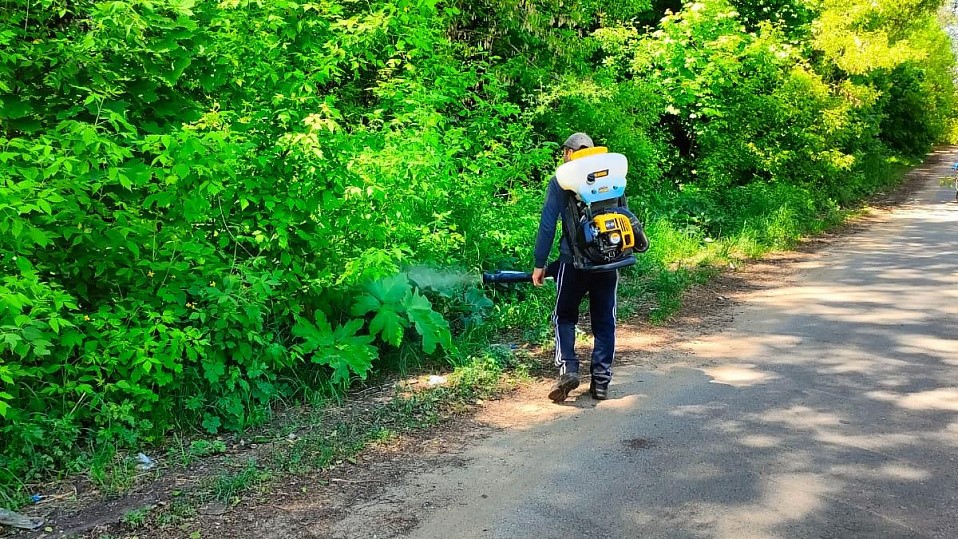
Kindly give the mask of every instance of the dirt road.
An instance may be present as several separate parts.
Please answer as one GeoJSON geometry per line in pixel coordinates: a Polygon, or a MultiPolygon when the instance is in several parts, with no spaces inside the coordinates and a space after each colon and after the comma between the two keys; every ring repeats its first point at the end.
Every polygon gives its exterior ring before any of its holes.
{"type": "Polygon", "coordinates": [[[955,537],[958,526],[958,210],[952,189],[937,185],[955,156],[943,152],[932,157],[917,174],[925,174],[921,189],[900,206],[873,219],[866,228],[792,264],[781,286],[765,287],[738,295],[723,329],[649,353],[651,337],[624,329],[611,399],[597,404],[579,390],[563,407],[542,400],[502,402],[486,411],[486,419],[504,429],[465,448],[452,463],[411,473],[322,532],[322,536],[435,538],[686,537],[742,539],[756,537],[955,537]]]}

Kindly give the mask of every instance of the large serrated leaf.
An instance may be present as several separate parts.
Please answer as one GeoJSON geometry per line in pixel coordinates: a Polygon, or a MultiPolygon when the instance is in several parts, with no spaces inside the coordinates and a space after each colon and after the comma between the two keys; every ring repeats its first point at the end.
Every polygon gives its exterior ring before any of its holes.
{"type": "Polygon", "coordinates": [[[333,360],[330,364],[334,369],[332,383],[348,383],[351,373],[365,379],[372,367],[373,361],[377,358],[376,348],[370,345],[353,341],[339,344],[337,353],[332,355],[333,360]]]}
{"type": "Polygon", "coordinates": [[[483,290],[476,288],[471,288],[466,293],[464,297],[465,301],[474,313],[478,313],[492,308],[494,304],[492,300],[488,298],[483,290]]]}
{"type": "Polygon", "coordinates": [[[351,312],[352,316],[362,316],[370,312],[379,311],[383,304],[379,298],[371,294],[367,294],[359,297],[356,302],[352,307],[351,312]]]}
{"type": "Polygon", "coordinates": [[[374,283],[377,287],[375,294],[384,304],[398,304],[412,288],[409,282],[408,277],[404,274],[398,274],[374,283]]]}
{"type": "Polygon", "coordinates": [[[417,290],[410,289],[405,295],[403,299],[402,304],[406,311],[423,310],[432,311],[432,305],[430,301],[417,290]]]}
{"type": "Polygon", "coordinates": [[[438,312],[434,311],[428,299],[416,290],[409,292],[404,300],[404,304],[407,308],[407,315],[410,321],[421,336],[423,341],[423,350],[428,354],[435,352],[437,345],[441,345],[444,349],[451,349],[451,334],[448,323],[438,312]]]}
{"type": "Polygon", "coordinates": [[[333,333],[334,341],[338,343],[345,341],[353,341],[353,340],[365,342],[367,343],[372,341],[372,337],[365,335],[356,336],[356,332],[364,325],[363,319],[352,319],[345,324],[337,328],[333,333]]]}
{"type": "Polygon", "coordinates": [[[361,316],[371,312],[378,311],[385,306],[392,305],[399,305],[403,299],[412,289],[407,277],[403,274],[398,274],[391,277],[370,283],[366,287],[367,294],[360,296],[350,311],[355,316],[361,316]]]}
{"type": "Polygon", "coordinates": [[[388,308],[384,308],[377,313],[370,323],[369,329],[371,334],[380,334],[383,340],[392,345],[397,347],[401,345],[404,330],[408,323],[397,311],[388,308]]]}
{"type": "Polygon", "coordinates": [[[316,320],[315,324],[305,318],[297,318],[297,323],[293,326],[292,331],[294,335],[304,340],[302,347],[304,353],[312,353],[319,349],[327,347],[335,343],[335,338],[331,327],[322,311],[316,311],[314,316],[316,320]]]}
{"type": "Polygon", "coordinates": [[[331,380],[335,384],[348,385],[350,377],[354,374],[365,380],[377,356],[377,348],[371,345],[374,336],[356,334],[364,325],[363,319],[354,319],[333,330],[322,313],[316,312],[317,324],[315,325],[305,319],[300,318],[292,331],[306,341],[300,346],[312,363],[329,366],[333,370],[331,380]]]}

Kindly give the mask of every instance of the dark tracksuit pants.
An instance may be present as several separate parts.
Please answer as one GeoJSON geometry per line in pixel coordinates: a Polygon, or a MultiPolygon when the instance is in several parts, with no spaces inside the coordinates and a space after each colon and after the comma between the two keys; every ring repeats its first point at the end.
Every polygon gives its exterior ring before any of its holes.
{"type": "Polygon", "coordinates": [[[579,314],[579,306],[587,293],[589,297],[590,313],[595,344],[592,355],[590,372],[592,376],[593,383],[599,386],[607,386],[611,380],[615,348],[616,302],[618,271],[600,272],[587,272],[576,269],[573,264],[561,262],[556,273],[557,293],[556,306],[552,318],[556,339],[556,349],[555,362],[560,369],[560,373],[579,373],[579,363],[574,350],[575,340],[575,330],[579,314]]]}

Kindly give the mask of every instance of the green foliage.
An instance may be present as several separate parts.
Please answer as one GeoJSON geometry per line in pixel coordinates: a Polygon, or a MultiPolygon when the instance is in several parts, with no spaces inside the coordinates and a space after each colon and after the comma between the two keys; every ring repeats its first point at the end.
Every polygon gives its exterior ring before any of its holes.
{"type": "Polygon", "coordinates": [[[123,514],[120,521],[131,529],[137,529],[143,527],[146,523],[151,510],[148,508],[142,508],[140,509],[131,510],[123,514]]]}
{"type": "Polygon", "coordinates": [[[372,362],[376,355],[376,349],[370,345],[372,337],[365,335],[357,335],[363,324],[361,320],[356,319],[333,329],[321,311],[316,311],[316,324],[305,318],[300,318],[291,331],[305,342],[295,348],[297,352],[309,358],[314,363],[328,366],[333,370],[332,383],[347,385],[352,372],[365,379],[372,366],[372,362]]]}
{"type": "Polygon", "coordinates": [[[452,348],[451,335],[448,324],[444,318],[434,310],[431,302],[414,287],[404,273],[386,279],[370,283],[366,289],[366,294],[359,296],[352,309],[352,315],[357,316],[375,313],[369,324],[370,335],[379,335],[384,342],[396,347],[401,345],[405,328],[414,327],[422,338],[422,348],[428,354],[435,352],[438,344],[447,350],[452,348]]]}
{"type": "Polygon", "coordinates": [[[886,181],[889,158],[920,155],[955,126],[954,59],[931,2],[706,1],[687,4],[665,0],[483,2],[442,4],[404,0],[357,2],[158,0],[152,2],[12,0],[0,6],[0,442],[0,483],[11,500],[24,485],[77,467],[77,447],[133,447],[156,442],[176,426],[238,431],[265,420],[271,404],[325,386],[342,390],[382,366],[384,356],[411,353],[455,359],[458,343],[491,316],[493,329],[521,328],[538,341],[552,301],[549,289],[495,293],[496,304],[476,288],[436,289],[412,282],[402,269],[418,264],[474,269],[527,267],[545,183],[556,163],[555,142],[580,129],[630,158],[630,204],[648,222],[654,249],[643,258],[634,293],[659,317],[673,311],[683,288],[698,280],[698,270],[681,270],[681,260],[715,247],[752,253],[787,245],[886,181]]]}
{"type": "Polygon", "coordinates": [[[271,478],[272,474],[269,470],[262,469],[256,459],[248,458],[244,464],[239,464],[216,475],[205,479],[203,489],[211,498],[224,503],[234,503],[235,497],[246,491],[266,482],[271,478]]]}
{"type": "Polygon", "coordinates": [[[220,440],[207,441],[209,440],[195,440],[189,444],[189,452],[192,456],[201,457],[222,453],[226,451],[226,444],[220,440]]]}
{"type": "Polygon", "coordinates": [[[106,446],[95,452],[88,465],[89,469],[88,476],[92,483],[105,493],[112,494],[123,492],[130,488],[136,480],[137,471],[135,461],[117,452],[114,447],[106,446]]]}

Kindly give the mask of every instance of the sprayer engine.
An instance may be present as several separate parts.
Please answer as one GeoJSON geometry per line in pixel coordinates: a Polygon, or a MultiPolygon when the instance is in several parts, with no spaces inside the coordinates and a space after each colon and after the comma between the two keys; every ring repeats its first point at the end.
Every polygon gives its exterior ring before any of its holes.
{"type": "Polygon", "coordinates": [[[635,264],[634,252],[643,252],[648,249],[648,242],[639,220],[629,210],[625,195],[627,161],[624,155],[607,152],[606,148],[598,147],[581,150],[572,154],[572,159],[557,169],[556,178],[562,188],[572,194],[569,198],[569,211],[573,223],[567,223],[566,233],[570,240],[575,266],[580,269],[595,271],[607,271],[635,264]]]}
{"type": "Polygon", "coordinates": [[[610,262],[620,257],[625,250],[633,248],[635,244],[633,228],[628,218],[623,214],[616,212],[610,212],[595,216],[592,221],[587,223],[583,233],[586,244],[591,244],[603,260],[610,262]]]}

